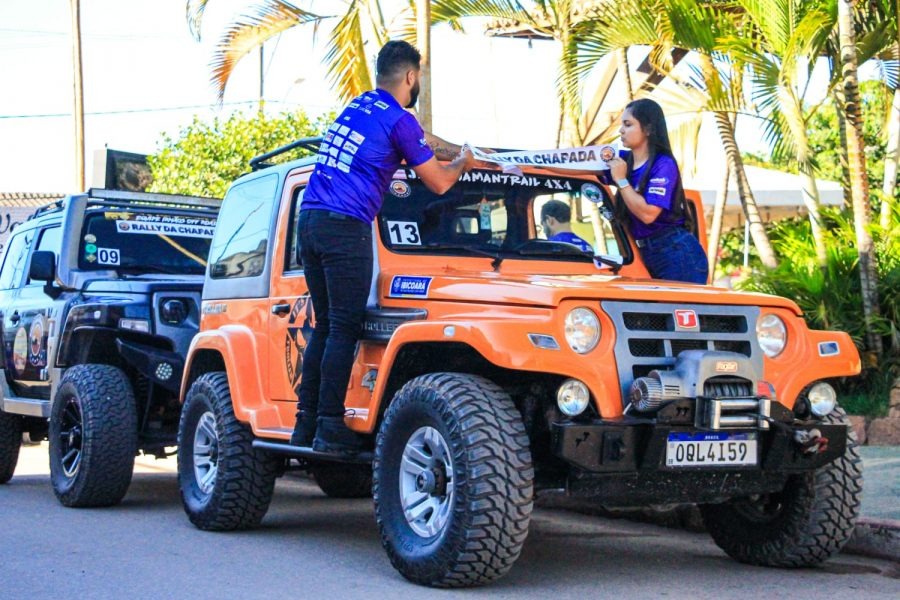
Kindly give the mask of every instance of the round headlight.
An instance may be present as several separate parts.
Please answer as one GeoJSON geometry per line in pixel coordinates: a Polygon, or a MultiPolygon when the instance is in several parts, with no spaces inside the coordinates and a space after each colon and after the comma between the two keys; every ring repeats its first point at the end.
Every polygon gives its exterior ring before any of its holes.
{"type": "Polygon", "coordinates": [[[598,318],[592,310],[581,307],[576,308],[569,312],[565,319],[565,338],[572,349],[576,352],[581,354],[589,352],[595,348],[600,338],[600,324],[598,318]]]}
{"type": "Polygon", "coordinates": [[[590,396],[588,388],[583,382],[573,379],[567,379],[559,388],[557,394],[557,403],[561,411],[568,416],[576,416],[582,413],[587,407],[589,402],[590,396]]]}
{"type": "Polygon", "coordinates": [[[836,405],[836,393],[833,387],[827,383],[820,382],[813,385],[810,389],[807,395],[811,412],[819,417],[823,417],[831,413],[834,409],[836,405]]]}
{"type": "Polygon", "coordinates": [[[773,358],[777,356],[784,350],[787,339],[786,329],[784,323],[781,318],[773,314],[768,314],[761,318],[757,323],[757,336],[760,347],[768,357],[773,358]]]}

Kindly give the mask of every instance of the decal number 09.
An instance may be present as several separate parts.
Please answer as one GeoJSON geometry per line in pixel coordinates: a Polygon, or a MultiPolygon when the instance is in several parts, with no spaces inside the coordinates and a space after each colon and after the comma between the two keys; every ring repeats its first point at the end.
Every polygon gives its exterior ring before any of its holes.
{"type": "Polygon", "coordinates": [[[391,243],[397,245],[421,245],[421,238],[419,232],[417,222],[412,222],[388,221],[387,225],[391,243]]]}

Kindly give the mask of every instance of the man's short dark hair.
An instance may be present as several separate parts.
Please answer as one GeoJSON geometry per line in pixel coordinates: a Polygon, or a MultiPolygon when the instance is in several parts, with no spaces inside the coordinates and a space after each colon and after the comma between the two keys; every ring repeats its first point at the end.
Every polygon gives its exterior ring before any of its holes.
{"type": "Polygon", "coordinates": [[[390,81],[409,69],[420,69],[421,56],[418,50],[406,41],[396,40],[385,43],[379,52],[376,63],[376,73],[379,80],[390,81]]]}
{"type": "Polygon", "coordinates": [[[542,206],[541,213],[541,220],[542,222],[549,217],[553,217],[561,223],[568,223],[571,219],[571,209],[568,203],[558,200],[549,200],[542,206]]]}

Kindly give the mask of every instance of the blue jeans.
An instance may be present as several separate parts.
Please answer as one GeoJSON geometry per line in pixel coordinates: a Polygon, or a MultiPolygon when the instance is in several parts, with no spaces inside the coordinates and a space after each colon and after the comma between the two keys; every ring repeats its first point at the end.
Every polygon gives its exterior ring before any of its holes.
{"type": "Polygon", "coordinates": [[[673,227],[657,235],[643,241],[644,247],[640,249],[641,255],[646,266],[652,278],[703,284],[707,283],[708,273],[708,262],[706,254],[699,242],[691,233],[680,227],[673,227]]]}
{"type": "Polygon", "coordinates": [[[314,310],[315,327],[303,355],[302,374],[298,392],[301,409],[327,417],[343,417],[345,397],[355,356],[356,345],[361,334],[372,277],[373,264],[371,224],[337,213],[320,210],[305,210],[300,213],[297,230],[304,273],[314,310]]]}

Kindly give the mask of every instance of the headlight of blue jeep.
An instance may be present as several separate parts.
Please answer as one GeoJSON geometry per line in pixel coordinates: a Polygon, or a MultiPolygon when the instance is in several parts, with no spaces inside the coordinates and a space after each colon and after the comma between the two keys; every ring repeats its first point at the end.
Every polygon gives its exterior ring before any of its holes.
{"type": "Polygon", "coordinates": [[[569,312],[565,319],[565,339],[574,351],[581,354],[589,352],[595,348],[599,340],[601,331],[598,316],[591,310],[584,307],[578,307],[569,312]]]}
{"type": "Polygon", "coordinates": [[[758,341],[761,348],[768,357],[773,358],[777,356],[784,350],[787,340],[786,328],[784,323],[781,318],[773,314],[769,314],[762,317],[757,323],[756,329],[758,341]]]}

